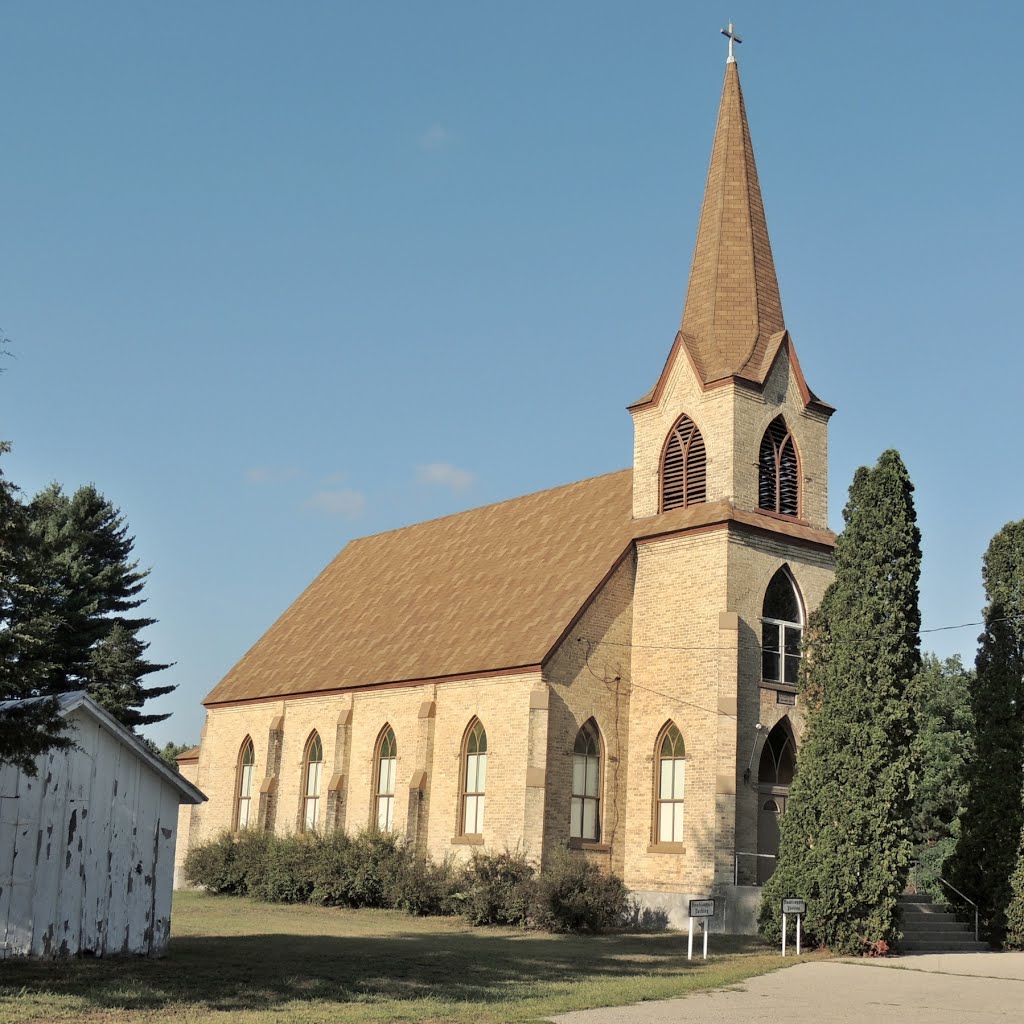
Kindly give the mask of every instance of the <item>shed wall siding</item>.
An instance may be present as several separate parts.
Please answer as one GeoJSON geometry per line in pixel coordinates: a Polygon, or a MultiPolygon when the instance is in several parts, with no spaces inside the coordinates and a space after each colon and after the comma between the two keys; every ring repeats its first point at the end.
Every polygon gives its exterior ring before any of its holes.
{"type": "Polygon", "coordinates": [[[72,751],[47,753],[38,759],[38,776],[29,778],[10,765],[0,769],[0,941],[0,955],[63,956],[87,951],[96,955],[163,953],[169,938],[172,877],[179,796],[176,790],[91,717],[76,712],[69,716],[77,746],[72,751]]]}

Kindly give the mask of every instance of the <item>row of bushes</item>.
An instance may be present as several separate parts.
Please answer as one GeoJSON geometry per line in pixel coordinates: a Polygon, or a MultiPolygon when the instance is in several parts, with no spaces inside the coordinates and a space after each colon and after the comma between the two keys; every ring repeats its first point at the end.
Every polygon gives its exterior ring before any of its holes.
{"type": "Polygon", "coordinates": [[[540,873],[518,852],[488,853],[475,850],[467,865],[448,860],[438,863],[417,853],[402,836],[370,830],[351,836],[343,832],[282,836],[247,830],[237,836],[227,833],[188,852],[184,868],[188,881],[211,892],[249,896],[266,901],[360,908],[400,909],[418,915],[461,915],[475,925],[497,924],[540,928],[552,931],[599,931],[625,922],[630,909],[623,881],[563,848],[554,851],[540,873]]]}

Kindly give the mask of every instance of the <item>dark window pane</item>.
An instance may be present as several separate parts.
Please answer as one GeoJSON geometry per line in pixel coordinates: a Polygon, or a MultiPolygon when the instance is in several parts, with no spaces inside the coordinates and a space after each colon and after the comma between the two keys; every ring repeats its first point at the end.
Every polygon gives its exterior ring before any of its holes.
{"type": "Polygon", "coordinates": [[[762,613],[764,617],[795,623],[800,622],[800,614],[798,601],[791,581],[786,573],[780,569],[772,579],[766,591],[762,613]]]}
{"type": "Polygon", "coordinates": [[[779,681],[779,654],[765,650],[762,655],[762,679],[772,681],[779,681]]]}
{"type": "Polygon", "coordinates": [[[787,656],[784,659],[784,670],[785,674],[784,681],[789,684],[796,685],[798,680],[799,662],[799,657],[787,656]]]}

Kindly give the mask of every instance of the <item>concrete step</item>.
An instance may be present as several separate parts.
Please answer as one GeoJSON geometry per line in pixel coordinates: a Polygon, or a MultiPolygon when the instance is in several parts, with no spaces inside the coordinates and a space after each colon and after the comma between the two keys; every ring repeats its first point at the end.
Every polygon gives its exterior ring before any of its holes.
{"type": "Polygon", "coordinates": [[[903,938],[898,945],[899,950],[906,953],[931,952],[981,952],[988,948],[985,944],[975,940],[973,926],[958,920],[946,904],[933,903],[928,896],[904,896],[899,901],[903,938]]]}
{"type": "Polygon", "coordinates": [[[950,940],[969,939],[974,940],[973,928],[954,927],[939,929],[912,929],[904,927],[902,930],[905,941],[933,941],[938,942],[950,940]]]}
{"type": "Polygon", "coordinates": [[[991,948],[986,944],[970,938],[958,941],[946,941],[939,943],[924,940],[920,941],[909,941],[905,939],[898,946],[899,952],[906,953],[926,953],[977,952],[986,952],[991,948]]]}

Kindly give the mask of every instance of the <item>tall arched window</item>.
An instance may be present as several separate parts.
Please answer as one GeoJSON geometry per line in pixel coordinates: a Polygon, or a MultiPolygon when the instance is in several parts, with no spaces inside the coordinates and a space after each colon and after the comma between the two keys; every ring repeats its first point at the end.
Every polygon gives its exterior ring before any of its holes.
{"type": "Polygon", "coordinates": [[[301,824],[302,831],[315,830],[317,824],[323,763],[322,741],[315,730],[307,740],[303,760],[303,806],[301,824]]]}
{"type": "Polygon", "coordinates": [[[487,758],[487,742],[486,733],[479,720],[474,720],[466,734],[463,747],[463,758],[464,770],[462,774],[463,787],[462,800],[461,829],[463,835],[482,835],[485,805],[485,793],[487,758]]]}
{"type": "Polygon", "coordinates": [[[596,723],[592,717],[578,731],[574,746],[570,822],[570,837],[585,840],[598,841],[600,833],[601,740],[596,723]]]}
{"type": "Polygon", "coordinates": [[[657,844],[677,844],[683,841],[685,770],[685,753],[683,739],[675,724],[670,722],[662,729],[656,748],[657,773],[655,782],[656,788],[655,839],[657,844]]]}
{"type": "Polygon", "coordinates": [[[799,469],[795,442],[782,417],[778,416],[768,427],[762,440],[759,455],[759,508],[796,517],[799,513],[799,469]]]}
{"type": "Polygon", "coordinates": [[[394,732],[390,726],[386,726],[378,741],[375,762],[375,819],[377,827],[383,831],[391,831],[394,823],[394,809],[397,751],[397,744],[394,732]]]}
{"type": "Polygon", "coordinates": [[[704,502],[706,498],[706,451],[702,435],[691,419],[685,413],[674,425],[667,438],[662,459],[661,489],[661,506],[663,511],[704,502]]]}
{"type": "Polygon", "coordinates": [[[246,737],[240,750],[236,773],[236,803],[235,828],[239,831],[246,828],[250,825],[255,763],[254,745],[250,737],[246,737]]]}
{"type": "Polygon", "coordinates": [[[762,680],[796,685],[799,671],[803,617],[800,600],[793,580],[786,568],[780,568],[772,578],[765,593],[762,614],[762,680]]]}

